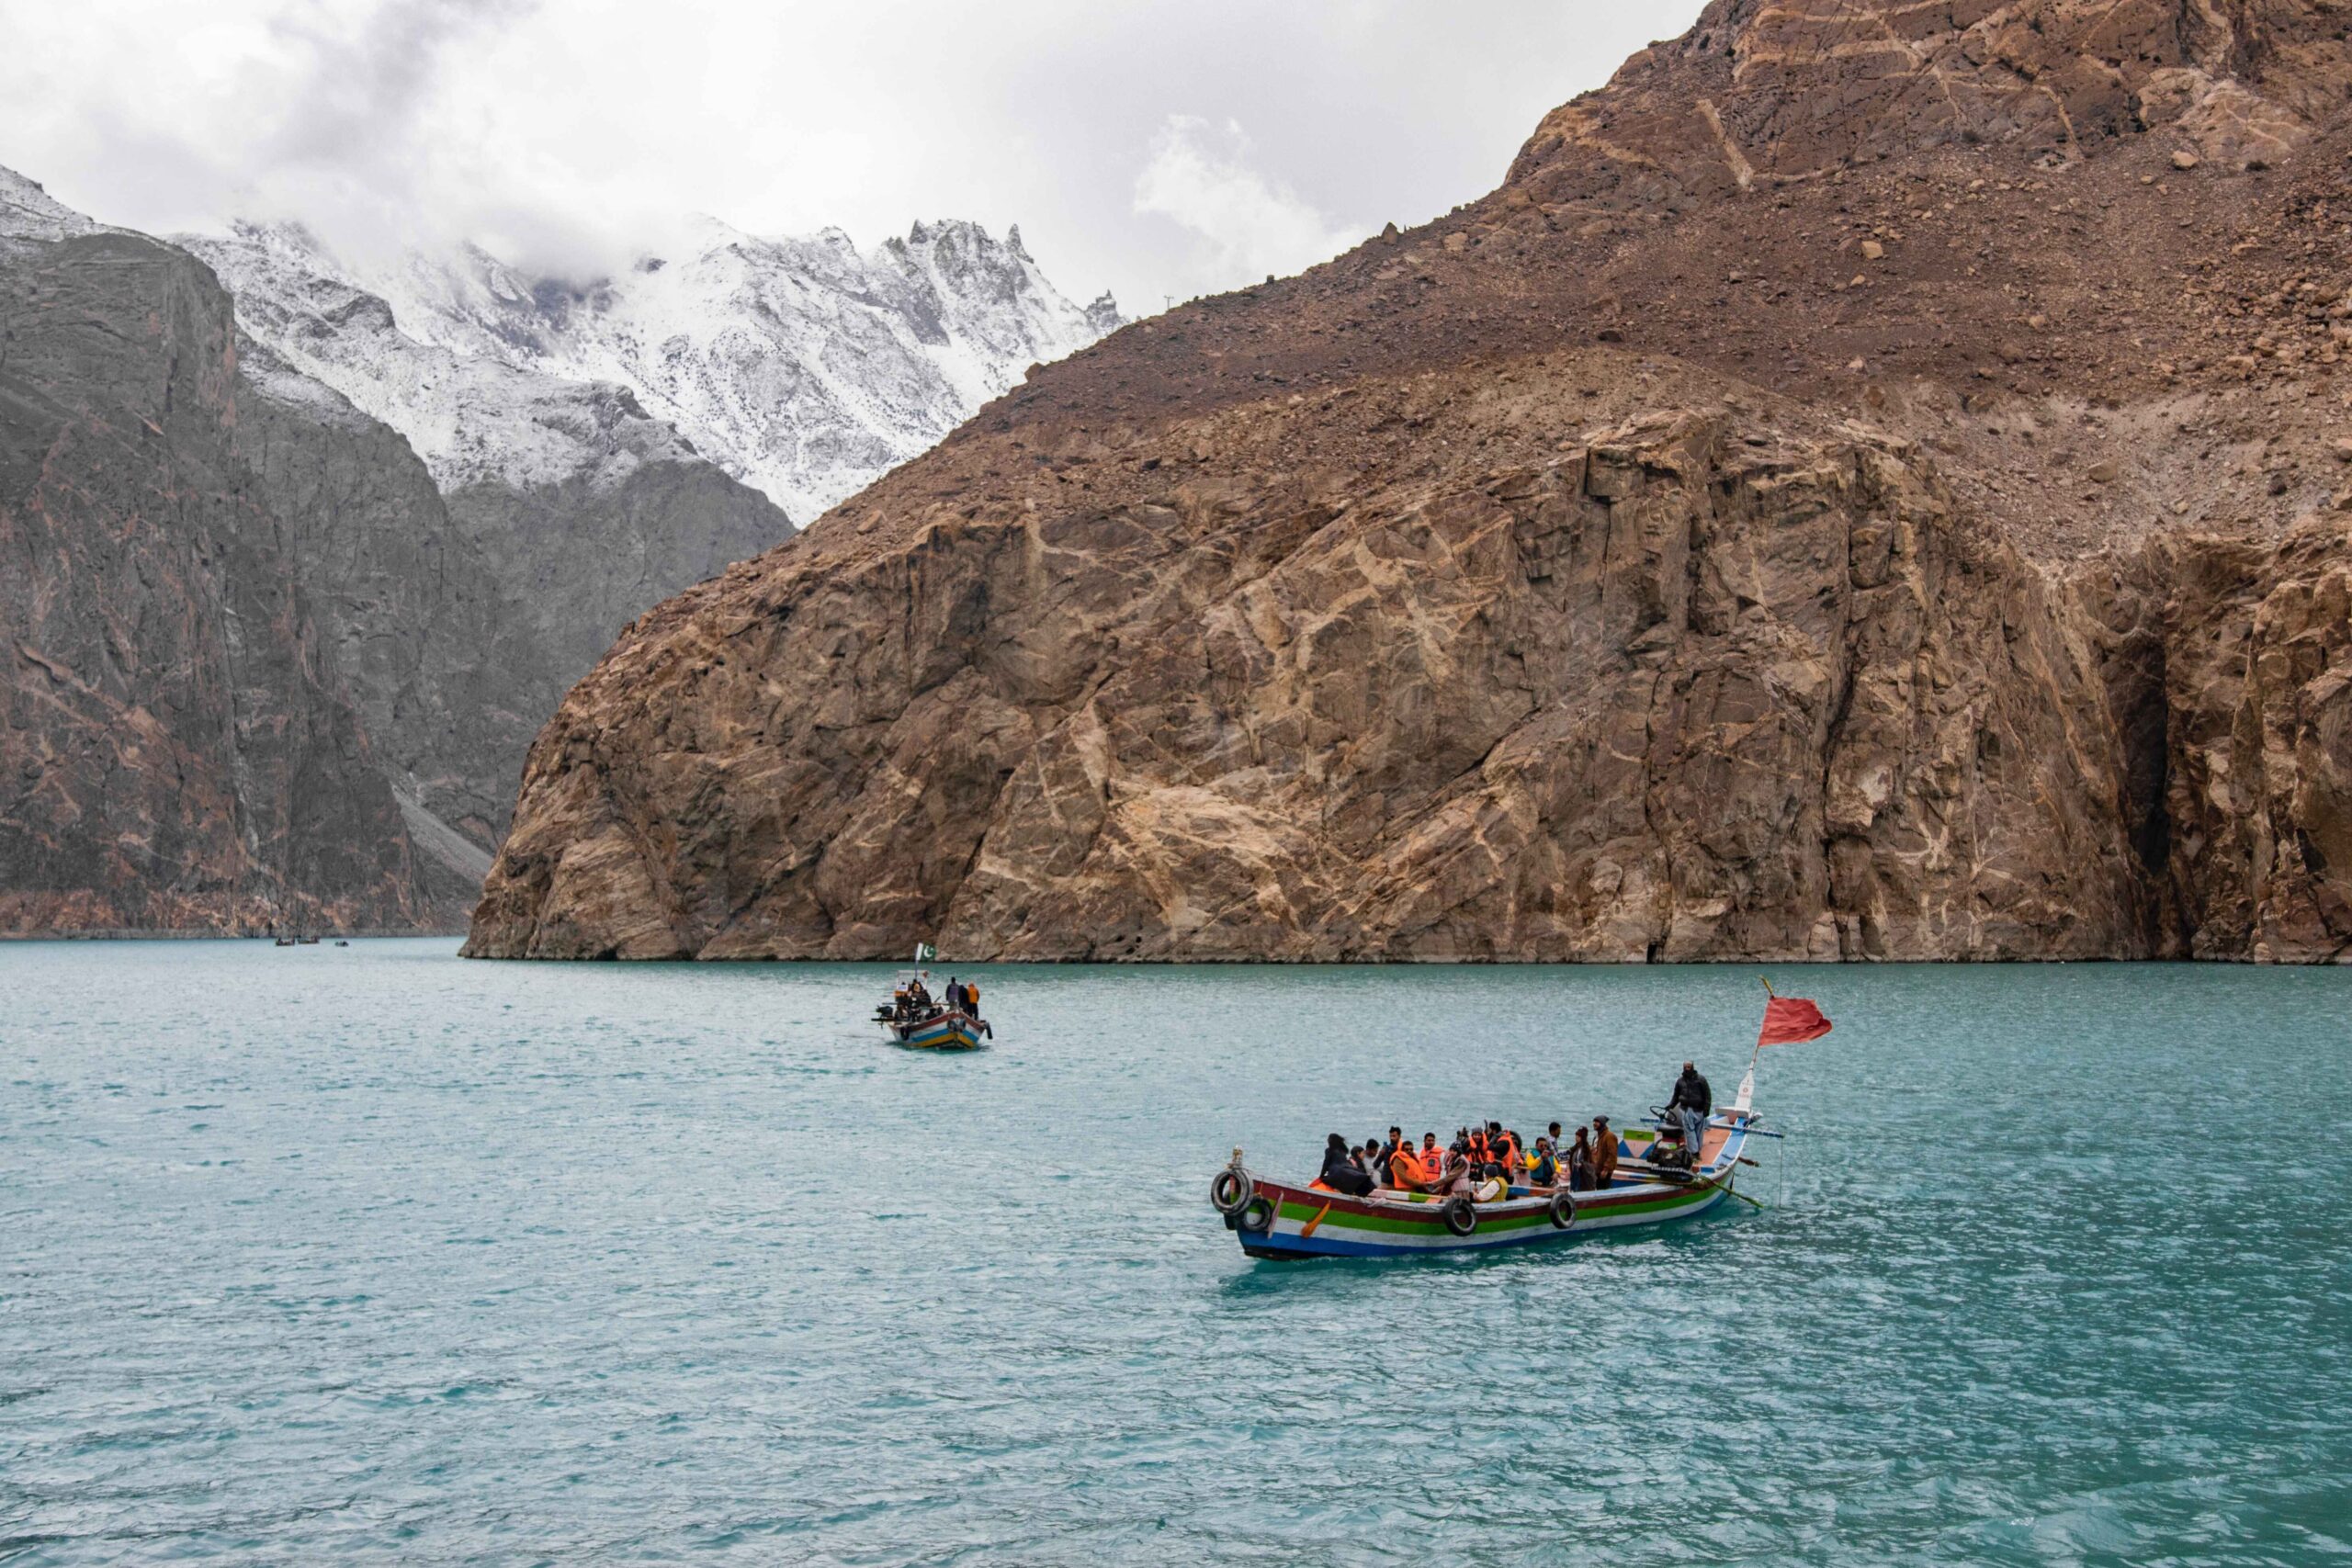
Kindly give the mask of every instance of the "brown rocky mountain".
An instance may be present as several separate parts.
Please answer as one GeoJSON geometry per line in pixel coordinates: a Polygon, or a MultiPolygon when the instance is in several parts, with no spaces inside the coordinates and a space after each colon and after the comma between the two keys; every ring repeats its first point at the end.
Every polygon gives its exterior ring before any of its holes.
{"type": "Polygon", "coordinates": [[[2352,11],[2335,0],[1717,1],[1691,30],[1544,119],[1495,194],[1291,279],[1175,310],[1052,367],[794,541],[641,616],[539,736],[467,951],[511,956],[886,956],[926,937],[962,958],[2342,957],[2352,944],[2352,11]]]}
{"type": "Polygon", "coordinates": [[[478,896],[531,734],[618,627],[643,606],[792,533],[780,510],[706,462],[675,459],[674,443],[621,395],[597,416],[625,472],[617,479],[469,484],[445,498],[402,437],[237,334],[229,297],[209,267],[181,249],[97,225],[0,169],[0,642],[10,673],[0,688],[0,935],[119,930],[457,929],[478,896]]]}

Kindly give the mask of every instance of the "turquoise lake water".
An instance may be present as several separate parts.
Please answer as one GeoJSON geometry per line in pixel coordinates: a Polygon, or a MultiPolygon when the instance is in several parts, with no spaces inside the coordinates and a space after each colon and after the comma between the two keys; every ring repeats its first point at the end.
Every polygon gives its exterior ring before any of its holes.
{"type": "Polygon", "coordinates": [[[2323,1563],[2352,1555],[2352,1236],[2343,1146],[2352,971],[2103,966],[1775,969],[1837,1021],[1826,1041],[1765,1053],[1757,1104],[1790,1134],[1744,1188],[1764,1201],[1674,1229],[1466,1260],[1250,1264],[1205,1203],[1207,1180],[1238,1143],[1262,1171],[1307,1175],[1324,1134],[1635,1114],[1693,1052],[1728,1099],[1763,996],[1751,969],[979,970],[998,1046],[967,1058],[894,1052],[863,1023],[887,967],[491,965],[457,961],[447,942],[278,950],[256,942],[0,945],[0,1562],[1037,1563],[2323,1563]]]}

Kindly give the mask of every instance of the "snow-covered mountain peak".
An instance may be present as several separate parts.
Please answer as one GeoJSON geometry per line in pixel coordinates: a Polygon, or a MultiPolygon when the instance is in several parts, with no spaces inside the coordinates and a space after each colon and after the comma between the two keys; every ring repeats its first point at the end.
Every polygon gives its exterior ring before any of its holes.
{"type": "Polygon", "coordinates": [[[1108,296],[1081,310],[1046,280],[1013,228],[1001,240],[968,220],[923,220],[866,252],[839,227],[802,236],[761,236],[699,214],[668,244],[612,276],[572,280],[528,272],[472,243],[379,258],[340,256],[297,223],[237,221],[223,239],[187,239],[237,294],[245,329],[295,370],[315,377],[404,434],[446,486],[487,477],[530,484],[564,467],[635,462],[672,449],[692,451],[767,494],[795,518],[808,519],[933,444],[977,408],[1020,380],[1029,365],[1070,354],[1122,324],[1108,296]]]}
{"type": "Polygon", "coordinates": [[[47,243],[100,231],[106,227],[51,197],[40,184],[0,165],[0,238],[47,243]]]}
{"type": "Polygon", "coordinates": [[[593,491],[607,491],[648,461],[684,461],[695,456],[690,442],[669,425],[647,415],[629,387],[541,375],[493,354],[469,354],[432,340],[435,312],[419,299],[392,302],[353,283],[338,259],[298,224],[239,221],[223,236],[181,236],[175,241],[208,263],[233,295],[241,331],[266,352],[260,358],[273,390],[288,370],[326,384],[360,410],[403,434],[446,491],[488,480],[530,489],[584,476],[593,491]]]}

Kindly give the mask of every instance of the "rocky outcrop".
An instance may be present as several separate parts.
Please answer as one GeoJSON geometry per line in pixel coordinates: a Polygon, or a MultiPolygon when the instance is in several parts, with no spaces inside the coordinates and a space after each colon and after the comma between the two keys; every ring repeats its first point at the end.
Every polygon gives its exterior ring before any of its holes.
{"type": "Polygon", "coordinates": [[[270,511],[285,520],[298,581],[305,585],[369,737],[372,753],[398,797],[408,802],[413,841],[438,895],[466,906],[478,895],[481,856],[503,829],[514,774],[534,729],[535,704],[552,705],[563,687],[558,660],[494,657],[514,627],[510,593],[482,553],[455,523],[426,470],[400,435],[255,347],[241,361],[235,446],[270,511]],[[455,852],[429,822],[442,823],[470,846],[455,852]]]}
{"type": "Polygon", "coordinates": [[[566,706],[536,750],[526,801],[478,916],[473,952],[542,956],[871,956],[934,936],[958,953],[1009,957],[1484,959],[2094,955],[2136,940],[2138,888],[2119,827],[2122,788],[2087,651],[2070,639],[2041,576],[1997,542],[1973,536],[1911,448],[1863,429],[1792,434],[1786,414],[1713,408],[1555,438],[1545,411],[1615,366],[1567,364],[1522,380],[1504,411],[1468,389],[1364,391],[1344,420],[1359,431],[1403,419],[1456,460],[1372,487],[1341,471],[1295,472],[1283,452],[1329,431],[1326,410],[1196,432],[1226,470],[1103,508],[1029,506],[931,522],[902,553],[854,566],[791,559],[709,586],[631,635],[566,706]]]}
{"type": "Polygon", "coordinates": [[[796,541],[642,617],[542,732],[467,949],[481,955],[881,957],[927,937],[961,956],[1239,958],[2219,957],[2321,960],[2345,956],[2343,612],[2346,352],[2352,352],[2352,132],[2342,18],[2318,0],[2040,0],[2007,6],[1719,0],[1694,28],[1544,121],[1496,193],[1300,276],[1170,311],[1045,370],[796,541]]]}
{"type": "Polygon", "coordinates": [[[571,388],[535,406],[531,438],[508,468],[445,495],[407,440],[259,342],[239,343],[215,276],[183,252],[91,222],[22,178],[0,170],[0,266],[9,291],[0,378],[9,402],[5,525],[28,554],[1,623],[22,655],[11,739],[24,799],[0,821],[0,930],[52,932],[98,929],[249,930],[277,924],[449,930],[463,922],[501,836],[529,738],[620,626],[642,608],[791,534],[776,508],[706,461],[618,389],[571,388]]]}
{"type": "Polygon", "coordinates": [[[237,380],[230,301],[205,269],[185,254],[138,237],[103,232],[0,245],[0,641],[9,670],[0,744],[0,933],[137,928],[250,931],[283,924],[403,930],[443,921],[419,883],[399,809],[373,759],[294,562],[287,528],[234,449],[237,380]]]}
{"type": "Polygon", "coordinates": [[[2352,950],[2352,527],[2340,518],[2312,518],[2274,545],[2242,539],[2192,538],[2163,546],[2157,569],[2170,593],[2164,603],[2169,774],[2165,804],[2173,847],[2165,890],[2174,908],[2175,945],[2182,955],[2305,962],[2333,960],[2352,950]]]}
{"type": "Polygon", "coordinates": [[[237,446],[254,468],[271,508],[288,520],[300,567],[341,650],[342,666],[396,788],[474,846],[451,871],[479,888],[476,855],[486,856],[503,832],[523,757],[536,730],[622,625],[645,607],[792,535],[790,525],[766,500],[702,461],[627,449],[628,426],[650,423],[619,406],[627,394],[584,394],[571,405],[615,404],[583,418],[624,434],[594,448],[619,458],[532,482],[488,478],[443,494],[403,438],[257,344],[246,356],[237,446]]]}

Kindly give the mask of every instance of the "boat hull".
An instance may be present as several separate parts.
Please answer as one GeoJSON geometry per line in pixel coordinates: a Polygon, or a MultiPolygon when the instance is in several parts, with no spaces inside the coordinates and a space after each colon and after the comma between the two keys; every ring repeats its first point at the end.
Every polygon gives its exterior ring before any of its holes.
{"type": "Polygon", "coordinates": [[[1363,1200],[1323,1190],[1251,1179],[1251,1193],[1273,1207],[1272,1224],[1255,1230],[1247,1225],[1250,1206],[1226,1220],[1247,1256],[1257,1258],[1422,1257],[1555,1244],[1627,1228],[1680,1223],[1711,1211],[1728,1198],[1747,1136],[1746,1118],[1718,1120],[1706,1140],[1707,1163],[1693,1181],[1637,1180],[1573,1195],[1574,1213],[1566,1225],[1554,1223],[1551,1194],[1527,1193],[1475,1206],[1476,1226],[1467,1235],[1450,1230],[1438,1198],[1385,1190],[1363,1200]]]}
{"type": "Polygon", "coordinates": [[[933,1050],[973,1050],[982,1047],[986,1031],[979,1021],[963,1013],[952,1011],[910,1024],[884,1021],[881,1026],[887,1039],[910,1049],[933,1050]]]}

